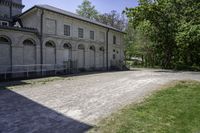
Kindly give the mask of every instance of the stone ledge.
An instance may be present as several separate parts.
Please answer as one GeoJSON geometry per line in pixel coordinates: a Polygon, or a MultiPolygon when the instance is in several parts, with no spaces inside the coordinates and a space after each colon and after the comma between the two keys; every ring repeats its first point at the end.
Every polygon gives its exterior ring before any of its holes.
{"type": "Polygon", "coordinates": [[[18,27],[4,26],[0,25],[0,29],[14,30],[27,32],[38,33],[38,30],[34,28],[24,27],[23,28],[19,27],[18,27]]]}

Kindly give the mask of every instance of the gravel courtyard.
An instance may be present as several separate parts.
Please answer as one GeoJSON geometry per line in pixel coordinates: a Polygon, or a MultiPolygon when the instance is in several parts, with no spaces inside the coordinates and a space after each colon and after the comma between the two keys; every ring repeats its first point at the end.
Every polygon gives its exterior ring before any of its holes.
{"type": "Polygon", "coordinates": [[[19,86],[14,89],[9,90],[5,89],[0,90],[0,133],[74,133],[85,132],[92,128],[98,121],[128,104],[139,101],[161,86],[173,80],[200,80],[200,73],[196,72],[180,72],[168,71],[153,69],[135,69],[137,70],[118,72],[113,72],[93,74],[80,76],[66,77],[60,80],[55,80],[42,84],[25,85],[28,83],[21,81],[21,86],[19,86]]]}

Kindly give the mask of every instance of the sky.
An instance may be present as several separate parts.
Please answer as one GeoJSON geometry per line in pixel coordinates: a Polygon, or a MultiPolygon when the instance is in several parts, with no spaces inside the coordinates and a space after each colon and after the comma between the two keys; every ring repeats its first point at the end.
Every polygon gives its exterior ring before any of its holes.
{"type": "MultiPolygon", "coordinates": [[[[115,10],[119,12],[120,13],[127,7],[133,7],[137,6],[137,0],[90,0],[92,3],[100,13],[107,13],[111,11],[111,10],[115,10]]],[[[81,4],[83,0],[22,0],[25,7],[23,10],[24,11],[28,9],[37,4],[47,4],[61,9],[69,11],[75,13],[78,6],[79,5],[81,4]]]]}

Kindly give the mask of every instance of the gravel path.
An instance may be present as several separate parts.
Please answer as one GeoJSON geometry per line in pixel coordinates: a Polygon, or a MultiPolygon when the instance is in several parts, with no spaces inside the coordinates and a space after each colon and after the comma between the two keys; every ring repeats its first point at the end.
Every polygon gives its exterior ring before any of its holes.
{"type": "Polygon", "coordinates": [[[174,80],[200,80],[200,73],[194,72],[178,72],[149,69],[138,69],[134,71],[116,72],[94,74],[82,76],[77,76],[63,80],[56,80],[45,84],[35,85],[27,85],[11,90],[0,90],[0,133],[57,133],[78,133],[84,132],[91,128],[101,119],[107,116],[113,112],[128,104],[139,101],[145,96],[157,89],[162,85],[174,80]]]}

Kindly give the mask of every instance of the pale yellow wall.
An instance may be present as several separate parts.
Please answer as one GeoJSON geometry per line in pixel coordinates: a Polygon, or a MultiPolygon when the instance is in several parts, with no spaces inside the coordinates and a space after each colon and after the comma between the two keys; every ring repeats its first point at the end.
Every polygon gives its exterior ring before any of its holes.
{"type": "MultiPolygon", "coordinates": [[[[90,65],[90,63],[89,46],[94,45],[96,49],[96,65],[98,68],[99,56],[99,49],[102,45],[103,46],[105,50],[104,55],[104,65],[106,65],[106,36],[107,28],[106,28],[89,23],[62,15],[55,13],[47,11],[44,11],[43,26],[43,47],[44,45],[46,40],[53,40],[56,44],[57,49],[56,53],[56,57],[59,61],[57,62],[62,62],[60,59],[64,57],[59,57],[62,55],[62,51],[58,49],[62,47],[64,41],[67,42],[71,43],[73,48],[72,53],[72,59],[74,60],[78,60],[78,56],[77,55],[78,51],[77,48],[79,44],[84,44],[85,48],[85,66],[87,69],[90,65]],[[64,33],[64,25],[66,24],[71,26],[71,36],[69,37],[65,36],[64,33]],[[84,29],[84,38],[79,40],[78,35],[78,29],[79,27],[84,29]],[[90,30],[94,31],[95,33],[95,38],[94,40],[90,40],[90,30]],[[48,20],[55,21],[55,26],[48,26],[46,25],[48,20]],[[104,42],[100,35],[100,32],[102,32],[105,34],[105,38],[104,42]]],[[[113,49],[117,49],[119,52],[117,56],[117,60],[123,60],[124,58],[124,46],[122,41],[123,39],[124,34],[115,31],[110,29],[109,32],[109,52],[108,50],[109,56],[109,64],[110,66],[110,62],[113,58],[113,49]],[[115,35],[117,40],[116,39],[116,44],[113,44],[113,35],[115,35]]],[[[40,26],[41,10],[38,9],[26,15],[27,16],[22,17],[22,21],[24,25],[24,26],[29,27],[37,28],[39,32],[40,30],[40,26]]],[[[45,46],[43,50],[45,51],[45,46]]],[[[44,57],[44,61],[46,57],[44,57]]]]}

